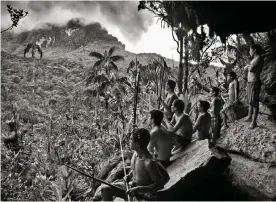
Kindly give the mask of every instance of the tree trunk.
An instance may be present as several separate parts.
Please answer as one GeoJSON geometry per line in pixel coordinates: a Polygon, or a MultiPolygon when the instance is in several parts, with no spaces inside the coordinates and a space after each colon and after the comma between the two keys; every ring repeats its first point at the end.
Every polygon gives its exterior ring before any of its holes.
{"type": "Polygon", "coordinates": [[[189,62],[188,64],[189,58],[188,42],[188,36],[186,36],[184,40],[185,51],[184,62],[184,67],[185,71],[184,76],[184,93],[183,91],[184,95],[187,91],[188,93],[188,84],[189,68],[189,62]]]}
{"type": "Polygon", "coordinates": [[[179,57],[180,55],[179,63],[179,67],[178,82],[177,80],[178,85],[179,95],[182,94],[183,78],[183,62],[182,64],[183,56],[183,38],[179,40],[180,42],[180,50],[179,57]]]}

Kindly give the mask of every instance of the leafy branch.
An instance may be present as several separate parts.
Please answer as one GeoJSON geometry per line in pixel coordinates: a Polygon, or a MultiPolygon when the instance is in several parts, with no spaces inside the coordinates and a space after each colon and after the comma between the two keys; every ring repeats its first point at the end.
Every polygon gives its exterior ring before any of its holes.
{"type": "Polygon", "coordinates": [[[17,27],[19,20],[27,16],[28,14],[28,12],[21,9],[15,9],[13,8],[9,5],[7,5],[7,9],[10,14],[11,19],[12,21],[12,25],[6,29],[0,32],[2,33],[6,31],[10,30],[14,27],[17,27]]]}

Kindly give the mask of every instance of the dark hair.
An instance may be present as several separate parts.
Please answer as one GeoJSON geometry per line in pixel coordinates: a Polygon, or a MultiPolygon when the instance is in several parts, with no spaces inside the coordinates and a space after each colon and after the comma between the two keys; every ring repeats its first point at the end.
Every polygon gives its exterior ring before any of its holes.
{"type": "Polygon", "coordinates": [[[176,99],[173,103],[174,106],[181,112],[183,112],[185,107],[185,105],[183,101],[179,99],[176,99]]]}
{"type": "Polygon", "coordinates": [[[202,110],[207,111],[210,107],[210,105],[208,101],[203,100],[199,100],[200,106],[204,109],[202,110]]]}
{"type": "Polygon", "coordinates": [[[140,148],[145,149],[146,149],[150,141],[150,134],[148,130],[144,128],[138,128],[133,131],[133,133],[132,137],[134,142],[139,145],[140,148]]]}
{"type": "Polygon", "coordinates": [[[233,80],[237,78],[237,74],[233,71],[231,71],[230,70],[229,75],[233,80]]]}
{"type": "Polygon", "coordinates": [[[261,45],[259,44],[254,44],[249,47],[256,51],[257,54],[261,54],[263,50],[261,45]]]}
{"type": "Polygon", "coordinates": [[[161,125],[162,121],[164,116],[162,111],[158,110],[151,110],[150,112],[151,116],[151,120],[152,118],[154,122],[156,125],[161,125]]]}
{"type": "Polygon", "coordinates": [[[217,87],[213,87],[212,90],[215,94],[216,95],[218,95],[220,93],[220,89],[217,87]]]}
{"type": "Polygon", "coordinates": [[[174,90],[176,86],[176,82],[173,80],[169,80],[168,79],[167,84],[171,90],[174,90]]]}

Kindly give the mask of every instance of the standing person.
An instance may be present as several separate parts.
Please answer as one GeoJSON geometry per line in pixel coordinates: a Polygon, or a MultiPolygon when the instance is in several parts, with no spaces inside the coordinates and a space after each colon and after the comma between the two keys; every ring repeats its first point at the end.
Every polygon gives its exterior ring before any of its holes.
{"type": "Polygon", "coordinates": [[[233,110],[233,107],[237,104],[239,103],[239,84],[236,73],[232,71],[233,72],[229,72],[229,79],[227,79],[231,82],[229,84],[228,95],[228,99],[226,105],[222,110],[221,112],[223,120],[224,127],[223,125],[224,130],[225,129],[228,128],[227,120],[227,116],[226,112],[229,110],[233,110]]]}
{"type": "Polygon", "coordinates": [[[212,103],[212,112],[214,120],[213,123],[212,132],[213,134],[212,141],[215,145],[216,140],[220,137],[220,135],[222,120],[220,114],[223,106],[223,102],[221,98],[220,97],[220,89],[217,87],[213,87],[212,90],[212,94],[213,98],[212,103]]]}
{"type": "Polygon", "coordinates": [[[162,164],[164,168],[168,167],[171,154],[172,146],[172,137],[165,128],[161,126],[161,124],[163,120],[163,112],[159,110],[151,110],[150,113],[151,119],[151,123],[153,127],[150,133],[151,137],[150,142],[148,146],[148,150],[153,154],[156,153],[156,157],[158,161],[162,164]]]}
{"type": "MultiPolygon", "coordinates": [[[[135,195],[135,193],[144,194],[148,197],[154,199],[154,193],[163,188],[170,178],[166,170],[154,159],[150,153],[147,148],[150,140],[150,135],[149,131],[143,128],[137,128],[133,133],[131,139],[131,148],[135,151],[132,157],[131,162],[131,171],[125,178],[126,181],[129,181],[132,177],[132,181],[128,184],[131,186],[127,193],[123,191],[106,185],[101,188],[101,193],[103,201],[112,201],[115,196],[119,197],[127,200],[127,194],[135,195]]],[[[118,182],[113,184],[126,190],[126,188],[123,182],[118,182]]]]}
{"type": "Polygon", "coordinates": [[[175,137],[176,141],[176,144],[172,151],[173,155],[179,152],[185,148],[191,141],[193,130],[192,123],[188,115],[184,113],[185,103],[181,100],[178,99],[173,102],[172,107],[172,112],[174,113],[171,121],[170,122],[166,119],[165,118],[165,123],[167,127],[169,132],[173,135],[177,134],[176,135],[175,137]]]}
{"type": "Polygon", "coordinates": [[[210,134],[211,120],[211,116],[208,112],[208,110],[210,107],[210,106],[209,102],[203,100],[199,100],[199,106],[198,106],[200,114],[199,115],[195,124],[193,128],[193,132],[199,131],[198,132],[198,140],[202,140],[206,139],[210,140],[211,139],[210,134]]]}
{"type": "MultiPolygon", "coordinates": [[[[172,80],[168,80],[166,85],[167,89],[166,89],[168,93],[166,98],[164,102],[160,96],[159,98],[161,103],[163,107],[165,116],[167,117],[169,121],[172,119],[173,113],[171,110],[172,104],[174,100],[178,99],[178,98],[175,92],[176,82],[172,80]]],[[[161,109],[162,111],[162,108],[161,109]]]]}
{"type": "Polygon", "coordinates": [[[248,71],[247,78],[247,93],[249,108],[248,117],[247,115],[246,121],[251,122],[250,127],[251,128],[255,128],[257,125],[257,118],[259,111],[259,96],[261,88],[260,74],[261,74],[264,63],[264,59],[261,55],[262,51],[262,47],[258,44],[255,44],[250,47],[250,56],[253,57],[253,58],[249,65],[248,65],[244,68],[248,71]],[[253,121],[252,118],[252,112],[253,114],[253,121]]]}

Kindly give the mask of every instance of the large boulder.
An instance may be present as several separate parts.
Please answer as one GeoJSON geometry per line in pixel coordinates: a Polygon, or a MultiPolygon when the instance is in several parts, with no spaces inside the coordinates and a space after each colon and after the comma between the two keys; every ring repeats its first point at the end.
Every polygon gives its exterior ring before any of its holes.
{"type": "Polygon", "coordinates": [[[230,175],[233,185],[239,189],[244,191],[254,199],[261,200],[276,200],[276,169],[275,167],[265,163],[260,163],[241,156],[236,154],[230,154],[232,159],[230,167],[229,165],[230,171],[230,175]]]}
{"type": "Polygon", "coordinates": [[[267,163],[276,164],[276,126],[275,122],[269,121],[264,115],[259,115],[258,120],[258,127],[253,129],[249,129],[250,123],[246,122],[243,120],[236,121],[230,125],[230,126],[220,137],[217,142],[217,146],[222,148],[225,150],[232,152],[236,152],[246,156],[257,161],[267,163]]]}
{"type": "MultiPolygon", "coordinates": [[[[181,152],[178,157],[167,169],[170,176],[170,180],[169,181],[162,190],[158,192],[158,200],[200,200],[202,195],[200,194],[199,189],[203,190],[202,187],[211,187],[212,185],[210,179],[223,173],[224,171],[229,165],[231,161],[230,157],[224,153],[219,151],[215,149],[210,149],[207,139],[201,141],[196,141],[191,143],[188,148],[181,152]]],[[[213,200],[218,198],[216,197],[211,197],[212,194],[217,195],[213,192],[208,199],[213,200]]]]}
{"type": "Polygon", "coordinates": [[[270,62],[264,66],[261,76],[262,85],[260,97],[261,102],[263,102],[269,109],[271,113],[273,118],[276,120],[276,62],[270,62]]]}

